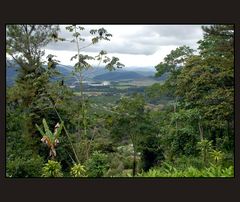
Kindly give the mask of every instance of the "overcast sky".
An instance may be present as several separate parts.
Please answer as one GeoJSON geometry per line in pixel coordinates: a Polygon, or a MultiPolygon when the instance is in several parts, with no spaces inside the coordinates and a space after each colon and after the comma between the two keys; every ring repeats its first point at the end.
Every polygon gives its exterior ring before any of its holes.
{"type": "MultiPolygon", "coordinates": [[[[79,45],[82,46],[86,45],[91,40],[89,30],[94,29],[105,28],[108,32],[112,34],[111,41],[102,41],[95,45],[85,49],[80,53],[93,56],[97,55],[101,50],[105,50],[111,56],[115,56],[119,58],[121,63],[122,63],[127,67],[153,67],[162,61],[165,56],[170,53],[170,51],[182,45],[187,45],[194,49],[198,47],[197,41],[203,38],[201,25],[81,25],[86,28],[82,33],[82,37],[86,38],[86,41],[79,45]]],[[[56,55],[61,64],[68,65],[72,65],[75,63],[69,59],[76,54],[77,49],[76,44],[65,41],[65,42],[50,43],[46,48],[46,55],[51,54],[56,55]]],[[[60,25],[60,37],[72,40],[71,34],[65,29],[65,25],[60,25]]]]}

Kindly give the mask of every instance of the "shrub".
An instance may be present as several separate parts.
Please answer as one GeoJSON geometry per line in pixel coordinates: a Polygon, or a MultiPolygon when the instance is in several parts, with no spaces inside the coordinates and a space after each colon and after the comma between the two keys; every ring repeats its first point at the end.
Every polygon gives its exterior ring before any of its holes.
{"type": "Polygon", "coordinates": [[[210,141],[206,139],[204,139],[197,143],[197,147],[199,151],[200,149],[204,163],[207,164],[208,160],[209,154],[212,150],[212,141],[210,141]]]}
{"type": "Polygon", "coordinates": [[[220,166],[211,165],[210,167],[202,170],[202,175],[206,176],[207,177],[233,177],[234,175],[234,171],[233,166],[227,167],[229,168],[223,168],[220,166]]]}
{"type": "Polygon", "coordinates": [[[106,155],[97,151],[95,151],[92,155],[90,159],[87,160],[86,165],[87,175],[90,177],[102,177],[106,171],[107,171],[109,167],[106,155]]]}
{"type": "Polygon", "coordinates": [[[13,160],[11,160],[7,161],[6,174],[7,177],[20,177],[18,178],[25,177],[40,177],[41,175],[41,169],[43,166],[43,160],[40,156],[36,156],[29,159],[25,158],[18,157],[13,160]]]}
{"type": "Polygon", "coordinates": [[[42,170],[42,177],[62,177],[63,175],[63,174],[61,170],[61,166],[59,162],[51,160],[48,160],[48,163],[45,164],[42,170]]]}
{"type": "Polygon", "coordinates": [[[73,177],[85,177],[86,175],[86,173],[85,166],[80,164],[74,164],[72,168],[71,167],[70,175],[73,177]]]}
{"type": "Polygon", "coordinates": [[[211,156],[214,162],[214,163],[218,165],[220,163],[221,163],[222,160],[224,156],[224,153],[220,151],[216,150],[212,150],[210,153],[211,156]]]}

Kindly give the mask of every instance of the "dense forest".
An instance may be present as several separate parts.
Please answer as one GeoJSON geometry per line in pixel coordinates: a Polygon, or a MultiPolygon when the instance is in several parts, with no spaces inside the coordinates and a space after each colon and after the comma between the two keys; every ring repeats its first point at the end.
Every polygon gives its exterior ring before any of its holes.
{"type": "Polygon", "coordinates": [[[82,34],[84,27],[76,25],[66,26],[66,30],[72,35],[71,44],[77,48],[76,54],[70,59],[76,62],[73,68],[73,75],[78,81],[78,88],[72,90],[62,79],[52,79],[61,76],[56,67],[59,63],[54,54],[45,56],[44,47],[50,43],[61,43],[68,40],[60,36],[60,28],[56,25],[6,25],[6,54],[18,67],[17,76],[13,85],[6,87],[6,177],[162,177],[234,177],[234,25],[214,25],[202,26],[203,38],[198,43],[198,49],[194,50],[185,45],[175,49],[165,56],[164,60],[155,66],[157,72],[156,77],[164,76],[164,82],[155,83],[146,87],[133,88],[130,92],[120,88],[121,94],[109,91],[107,95],[95,96],[88,95],[84,84],[83,71],[98,67],[91,65],[91,61],[97,61],[110,72],[125,67],[117,57],[109,57],[107,52],[99,49],[99,54],[94,57],[82,54],[84,49],[99,44],[103,41],[110,41],[113,36],[104,28],[90,30],[91,40],[87,46],[81,46],[85,39],[82,34]]]}

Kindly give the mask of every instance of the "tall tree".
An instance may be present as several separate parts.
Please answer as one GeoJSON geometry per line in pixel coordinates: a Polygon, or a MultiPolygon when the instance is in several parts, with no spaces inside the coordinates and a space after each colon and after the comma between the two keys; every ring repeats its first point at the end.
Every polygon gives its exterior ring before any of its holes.
{"type": "Polygon", "coordinates": [[[86,94],[84,94],[84,87],[83,82],[85,78],[84,77],[83,72],[90,69],[94,68],[90,61],[98,61],[98,67],[101,63],[105,64],[105,68],[110,71],[114,70],[117,68],[122,68],[124,65],[120,63],[118,58],[114,57],[110,58],[107,56],[107,52],[103,50],[99,51],[99,54],[94,57],[87,55],[83,54],[83,51],[88,48],[95,45],[101,41],[109,41],[112,36],[107,30],[103,28],[97,29],[91,29],[89,32],[91,36],[91,40],[86,42],[86,39],[82,36],[82,32],[86,29],[84,27],[76,25],[71,25],[66,27],[66,30],[72,34],[72,38],[70,42],[74,43],[77,49],[77,53],[70,59],[75,61],[73,73],[79,84],[80,93],[79,100],[79,104],[77,113],[78,113],[77,133],[81,140],[86,143],[84,151],[84,157],[80,157],[83,161],[89,159],[89,153],[91,144],[94,137],[94,129],[89,133],[89,122],[90,116],[88,113],[90,105],[88,103],[88,99],[86,94]]]}
{"type": "Polygon", "coordinates": [[[214,26],[203,27],[204,35],[203,40],[199,41],[199,55],[194,56],[189,58],[181,74],[178,78],[177,85],[177,95],[182,98],[185,108],[197,108],[200,113],[200,124],[199,126],[203,133],[203,127],[211,132],[213,141],[216,145],[216,138],[222,138],[224,131],[228,133],[229,142],[233,141],[233,124],[234,84],[234,54],[233,41],[234,33],[233,26],[229,25],[212,25],[214,26]]]}
{"type": "MultiPolygon", "coordinates": [[[[177,111],[178,100],[178,96],[176,95],[177,79],[177,78],[181,72],[181,71],[185,64],[187,58],[193,55],[194,50],[189,47],[184,45],[173,50],[164,58],[164,61],[159,64],[155,67],[157,71],[156,76],[161,76],[164,74],[168,74],[168,77],[164,84],[160,86],[161,90],[160,92],[168,92],[168,96],[172,97],[173,101],[173,112],[176,113],[177,111]]],[[[178,131],[178,122],[177,121],[175,122],[176,134],[178,131]]]]}
{"type": "Polygon", "coordinates": [[[43,57],[44,55],[44,50],[42,50],[47,44],[53,40],[56,40],[57,34],[59,27],[51,25],[29,25],[24,24],[20,25],[6,25],[6,47],[7,55],[11,57],[15,65],[18,66],[18,74],[15,87],[14,85],[16,95],[12,95],[16,98],[11,98],[17,102],[21,109],[23,114],[25,114],[25,120],[23,128],[25,128],[24,132],[25,136],[32,139],[33,135],[36,130],[34,123],[39,123],[42,118],[39,117],[42,111],[41,107],[37,104],[46,90],[46,86],[49,81],[50,75],[43,67],[44,63],[43,57]]]}
{"type": "Polygon", "coordinates": [[[141,95],[137,95],[134,97],[129,98],[127,97],[122,97],[119,104],[116,109],[116,115],[113,116],[113,119],[111,125],[111,130],[112,134],[117,140],[121,140],[125,139],[130,140],[133,146],[133,176],[135,176],[136,172],[136,164],[137,150],[140,142],[142,138],[141,139],[142,134],[142,130],[141,130],[145,121],[144,110],[144,100],[142,96],[141,95]]]}

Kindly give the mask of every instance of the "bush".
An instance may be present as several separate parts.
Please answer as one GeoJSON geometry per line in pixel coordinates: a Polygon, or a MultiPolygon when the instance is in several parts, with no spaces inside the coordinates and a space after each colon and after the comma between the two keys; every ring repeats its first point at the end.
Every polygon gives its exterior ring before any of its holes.
{"type": "Polygon", "coordinates": [[[25,177],[41,177],[41,169],[43,166],[43,160],[40,156],[36,156],[29,159],[25,158],[18,157],[13,160],[11,160],[7,161],[6,174],[7,177],[20,177],[18,178],[25,177]]]}
{"type": "Polygon", "coordinates": [[[86,177],[86,173],[85,166],[81,165],[82,164],[74,164],[72,168],[71,167],[70,175],[73,177],[86,177]]]}
{"type": "Polygon", "coordinates": [[[62,169],[60,163],[52,160],[48,160],[48,163],[45,164],[42,170],[42,177],[62,177],[63,175],[63,174],[61,170],[62,169]]]}
{"type": "Polygon", "coordinates": [[[107,155],[101,153],[97,151],[95,151],[92,155],[90,159],[87,160],[86,165],[87,175],[90,177],[102,177],[108,169],[109,167],[107,159],[107,155]]]}

